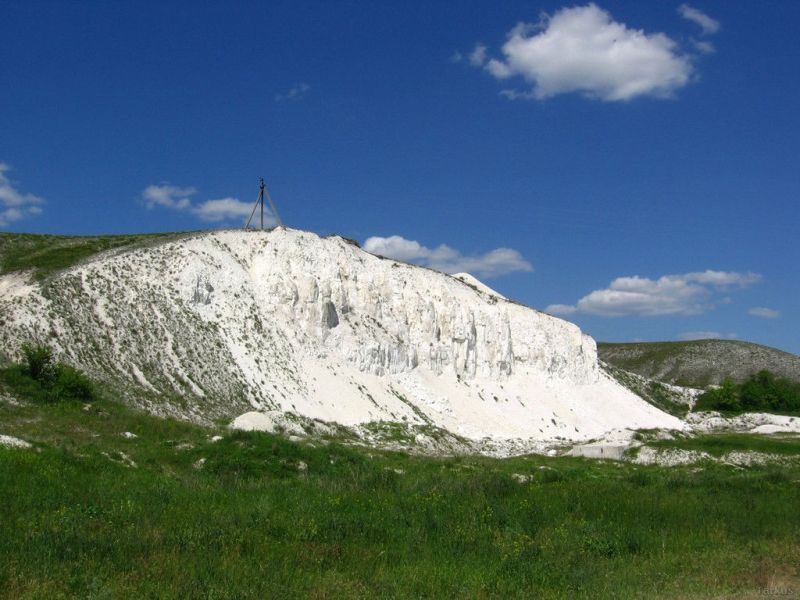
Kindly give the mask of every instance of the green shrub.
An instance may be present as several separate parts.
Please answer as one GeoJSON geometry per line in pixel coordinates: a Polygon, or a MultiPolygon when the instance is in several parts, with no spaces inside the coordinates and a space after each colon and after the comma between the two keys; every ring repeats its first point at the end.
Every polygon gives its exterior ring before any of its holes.
{"type": "Polygon", "coordinates": [[[741,405],[738,392],[738,387],[729,377],[722,380],[720,387],[707,391],[698,398],[695,408],[697,410],[717,410],[723,412],[737,412],[741,411],[741,405]]]}
{"type": "Polygon", "coordinates": [[[51,349],[45,346],[38,345],[34,346],[30,344],[23,344],[22,350],[25,360],[25,368],[30,377],[36,381],[43,382],[47,382],[52,381],[55,377],[56,366],[53,358],[53,354],[51,349]]]}
{"type": "Polygon", "coordinates": [[[741,385],[736,385],[729,377],[723,380],[720,387],[707,391],[698,398],[695,410],[715,410],[728,413],[753,412],[759,411],[796,414],[800,412],[800,384],[782,378],[778,378],[770,371],[762,370],[752,376],[741,385]]]}
{"type": "Polygon", "coordinates": [[[56,402],[69,400],[90,401],[96,398],[94,386],[90,379],[80,371],[70,366],[55,362],[52,349],[41,345],[24,344],[22,348],[24,363],[3,370],[1,374],[3,381],[22,397],[41,402],[56,402]]]}
{"type": "Polygon", "coordinates": [[[57,377],[50,391],[53,401],[67,400],[92,401],[95,397],[94,387],[92,383],[82,372],[67,365],[59,365],[57,377]]]}

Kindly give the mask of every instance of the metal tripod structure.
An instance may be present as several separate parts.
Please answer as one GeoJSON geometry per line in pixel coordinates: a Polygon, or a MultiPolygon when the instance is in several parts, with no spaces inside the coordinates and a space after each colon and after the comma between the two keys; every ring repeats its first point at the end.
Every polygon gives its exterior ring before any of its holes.
{"type": "Polygon", "coordinates": [[[269,207],[277,222],[277,226],[283,226],[283,223],[278,213],[275,205],[265,184],[264,177],[260,178],[259,193],[252,212],[245,225],[245,229],[248,229],[257,209],[260,207],[260,228],[264,230],[264,204],[265,198],[269,203],[269,207]]]}

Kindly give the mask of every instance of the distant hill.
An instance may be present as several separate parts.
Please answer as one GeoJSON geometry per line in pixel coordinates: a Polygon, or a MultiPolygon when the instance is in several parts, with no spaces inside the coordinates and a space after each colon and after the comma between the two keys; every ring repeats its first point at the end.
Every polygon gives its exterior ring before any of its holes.
{"type": "Polygon", "coordinates": [[[730,377],[737,382],[742,382],[753,373],[765,369],[769,370],[779,376],[800,382],[800,357],[777,349],[747,342],[728,340],[699,340],[683,342],[626,343],[598,343],[598,353],[600,359],[616,367],[659,381],[692,387],[704,387],[711,384],[718,384],[724,377],[730,377]]]}

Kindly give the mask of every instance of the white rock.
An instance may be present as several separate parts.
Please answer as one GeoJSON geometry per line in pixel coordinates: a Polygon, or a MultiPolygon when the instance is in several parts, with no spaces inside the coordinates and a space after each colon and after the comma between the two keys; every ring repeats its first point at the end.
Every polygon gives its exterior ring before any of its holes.
{"type": "Polygon", "coordinates": [[[453,277],[482,292],[490,296],[494,296],[498,299],[507,299],[503,295],[497,292],[468,273],[457,273],[452,275],[453,277]]]}
{"type": "Polygon", "coordinates": [[[137,468],[137,464],[130,456],[123,452],[117,452],[110,454],[107,452],[102,452],[101,454],[110,460],[124,465],[133,468],[137,468]]]}
{"type": "Polygon", "coordinates": [[[595,443],[575,446],[569,451],[568,455],[573,456],[599,459],[622,460],[625,453],[630,447],[628,444],[617,444],[595,443]]]}
{"type": "Polygon", "coordinates": [[[429,270],[375,257],[337,238],[324,239],[314,234],[281,228],[271,231],[216,231],[128,251],[104,254],[51,278],[45,294],[40,285],[15,275],[0,276],[0,315],[4,317],[0,343],[13,354],[24,340],[51,339],[59,358],[98,377],[165,398],[162,405],[144,404],[149,409],[190,419],[227,417],[245,400],[261,417],[237,418],[232,426],[303,435],[302,427],[274,416],[290,411],[307,418],[353,426],[376,420],[434,425],[470,440],[490,440],[486,445],[511,454],[545,441],[586,441],[618,428],[684,428],[680,421],[648,404],[604,375],[599,368],[595,342],[575,325],[506,300],[473,278],[461,280],[429,270]],[[177,394],[189,401],[189,408],[168,404],[168,398],[177,394]]]}
{"type": "Polygon", "coordinates": [[[764,424],[755,427],[749,431],[752,433],[764,434],[785,433],[798,433],[800,429],[796,424],[764,424]]]}
{"type": "Polygon", "coordinates": [[[0,435],[0,445],[8,447],[17,448],[31,448],[32,446],[29,442],[13,436],[5,435],[0,435]]]}
{"type": "Polygon", "coordinates": [[[706,412],[690,413],[687,417],[687,421],[696,432],[710,432],[724,430],[731,430],[762,434],[783,433],[800,433],[800,418],[768,413],[746,413],[731,417],[724,417],[719,412],[710,411],[706,412]]]}
{"type": "Polygon", "coordinates": [[[280,433],[293,434],[302,433],[302,428],[287,419],[283,413],[276,411],[259,412],[257,411],[250,411],[234,419],[231,424],[231,428],[247,431],[262,431],[272,433],[280,433]]]}
{"type": "Polygon", "coordinates": [[[663,449],[643,446],[639,450],[638,454],[630,461],[637,464],[655,464],[663,466],[673,466],[690,464],[702,461],[714,461],[714,456],[702,451],[694,451],[672,448],[663,449]]]}

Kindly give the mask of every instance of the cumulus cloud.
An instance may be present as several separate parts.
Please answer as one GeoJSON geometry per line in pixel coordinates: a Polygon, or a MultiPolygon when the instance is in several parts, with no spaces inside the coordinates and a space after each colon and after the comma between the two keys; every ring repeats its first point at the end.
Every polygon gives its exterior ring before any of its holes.
{"type": "Polygon", "coordinates": [[[770,319],[774,319],[779,318],[781,313],[779,311],[765,307],[754,307],[749,309],[748,313],[753,316],[770,319]]]}
{"type": "Polygon", "coordinates": [[[528,272],[533,270],[532,266],[518,251],[508,248],[498,248],[484,254],[475,256],[466,256],[444,244],[432,249],[422,245],[416,241],[406,239],[398,235],[387,237],[369,237],[364,244],[364,249],[371,253],[407,262],[414,263],[447,273],[466,272],[478,277],[490,278],[521,271],[528,272]]]}
{"type": "Polygon", "coordinates": [[[736,339],[737,335],[733,333],[725,334],[721,334],[720,332],[712,331],[690,331],[682,333],[677,336],[677,339],[684,341],[690,341],[708,339],[736,339]]]}
{"type": "Polygon", "coordinates": [[[714,307],[714,292],[725,291],[749,286],[759,282],[761,278],[759,274],[748,272],[744,273],[707,270],[705,271],[663,276],[657,279],[636,276],[615,278],[607,288],[593,291],[579,300],[575,305],[558,304],[547,307],[546,311],[555,314],[571,314],[577,312],[613,317],[634,315],[645,316],[676,315],[694,315],[706,312],[714,307]]]}
{"type": "Polygon", "coordinates": [[[546,307],[545,312],[547,312],[556,315],[568,315],[573,314],[577,311],[577,307],[572,305],[560,304],[552,304],[546,307]]]}
{"type": "Polygon", "coordinates": [[[275,95],[274,98],[277,103],[285,100],[297,100],[304,96],[312,87],[306,83],[299,83],[292,86],[287,92],[275,95]]]}
{"type": "MultiPolygon", "coordinates": [[[[208,200],[198,203],[194,203],[191,197],[198,193],[195,187],[180,187],[165,183],[158,185],[149,185],[142,193],[142,198],[147,208],[162,207],[188,213],[203,221],[219,223],[236,220],[243,221],[250,215],[253,209],[253,204],[244,202],[232,197],[208,200]]],[[[277,219],[269,212],[265,212],[265,224],[271,227],[277,224],[277,219]]]]}
{"type": "Polygon", "coordinates": [[[196,189],[192,187],[187,187],[183,188],[167,184],[149,185],[141,194],[147,208],[151,209],[157,206],[176,209],[185,209],[191,207],[191,202],[190,197],[196,193],[196,189]]]}
{"type": "Polygon", "coordinates": [[[560,9],[552,15],[544,15],[538,24],[520,23],[510,31],[502,48],[503,58],[486,60],[485,50],[478,54],[472,64],[483,68],[500,81],[517,76],[524,78],[532,87],[527,91],[504,90],[503,95],[512,99],[523,98],[545,99],[559,94],[577,92],[586,96],[607,101],[626,101],[641,96],[668,97],[691,80],[693,69],[690,58],[680,53],[676,43],[663,33],[651,33],[629,28],[624,24],[614,21],[608,12],[591,3],[585,6],[560,9]]]}
{"type": "Polygon", "coordinates": [[[41,205],[45,203],[44,199],[29,193],[21,193],[15,186],[15,182],[11,181],[5,174],[12,169],[8,164],[0,161],[0,227],[7,227],[13,222],[38,215],[42,212],[41,205]]]}
{"type": "Polygon", "coordinates": [[[720,23],[716,20],[710,17],[701,11],[687,4],[683,4],[678,7],[678,13],[684,18],[700,26],[704,35],[714,34],[718,32],[720,28],[720,23]]]}
{"type": "Polygon", "coordinates": [[[674,276],[665,276],[655,280],[635,276],[618,278],[612,281],[608,288],[594,291],[580,299],[576,306],[576,311],[607,316],[622,316],[634,314],[649,316],[671,314],[698,314],[708,310],[708,290],[703,286],[690,282],[683,278],[674,276]]]}
{"type": "Polygon", "coordinates": [[[374,254],[388,257],[407,262],[412,262],[427,257],[431,252],[429,249],[423,246],[416,241],[406,239],[398,235],[394,235],[389,237],[382,237],[374,236],[367,239],[364,244],[365,250],[374,254]]]}
{"type": "MultiPolygon", "coordinates": [[[[208,200],[198,205],[191,208],[191,212],[202,220],[213,222],[218,222],[236,219],[245,220],[251,213],[253,209],[253,204],[243,202],[235,198],[228,197],[222,199],[208,200]]],[[[269,226],[273,226],[275,222],[274,218],[265,214],[265,218],[268,222],[269,226]]]]}

